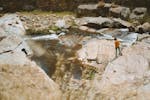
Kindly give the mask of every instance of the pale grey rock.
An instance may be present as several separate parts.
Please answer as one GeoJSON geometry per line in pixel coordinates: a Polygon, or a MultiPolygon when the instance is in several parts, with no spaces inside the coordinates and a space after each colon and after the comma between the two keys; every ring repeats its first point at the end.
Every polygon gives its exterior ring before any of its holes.
{"type": "Polygon", "coordinates": [[[55,34],[56,32],[52,30],[49,30],[50,33],[55,34]]]}
{"type": "Polygon", "coordinates": [[[2,27],[2,33],[0,34],[5,34],[3,33],[10,35],[8,34],[12,35],[14,34],[21,35],[25,35],[25,33],[26,33],[23,25],[20,19],[19,20],[19,16],[15,14],[8,14],[4,15],[4,16],[0,18],[0,28],[1,26],[0,30],[2,27]]]}
{"type": "Polygon", "coordinates": [[[97,4],[82,4],[84,5],[79,5],[77,11],[77,15],[78,17],[87,16],[93,16],[93,17],[97,16],[97,4]]]}
{"type": "Polygon", "coordinates": [[[112,62],[109,63],[105,70],[104,74],[103,74],[101,82],[99,84],[100,90],[102,94],[107,95],[110,99],[110,97],[115,96],[115,98],[119,99],[132,98],[136,93],[137,87],[139,87],[139,86],[135,84],[137,84],[141,85],[143,82],[144,75],[149,69],[149,64],[148,59],[147,59],[141,55],[137,55],[133,54],[132,55],[128,55],[122,56],[112,62]]]}
{"type": "Polygon", "coordinates": [[[4,53],[16,51],[20,51],[20,53],[23,48],[26,50],[27,54],[28,55],[32,55],[32,51],[25,41],[23,39],[16,35],[8,35],[10,36],[6,36],[3,40],[0,41],[0,49],[1,47],[0,52],[1,54],[4,53]]]}
{"type": "Polygon", "coordinates": [[[60,20],[56,21],[55,27],[56,26],[60,28],[65,28],[66,27],[66,23],[65,20],[60,20]]]}
{"type": "Polygon", "coordinates": [[[15,15],[5,15],[4,17],[0,18],[0,29],[2,33],[0,33],[0,100],[61,100],[61,93],[57,84],[53,82],[39,66],[37,66],[35,62],[30,60],[27,56],[33,53],[32,52],[26,42],[22,38],[25,32],[23,26],[20,22],[19,18],[15,15]],[[27,55],[21,50],[25,49],[27,53],[27,55]]]}
{"type": "Polygon", "coordinates": [[[135,8],[132,12],[130,16],[130,19],[141,19],[145,17],[143,16],[145,16],[147,12],[147,8],[141,7],[137,7],[139,8],[135,8]]]}
{"type": "Polygon", "coordinates": [[[88,27],[86,26],[80,26],[79,29],[84,31],[88,30],[88,27]]]}
{"type": "Polygon", "coordinates": [[[114,17],[126,19],[129,17],[130,13],[131,12],[129,8],[120,6],[116,6],[118,7],[114,7],[110,8],[111,15],[114,17]]]}
{"type": "MultiPolygon", "coordinates": [[[[145,100],[149,99],[149,93],[150,73],[149,66],[150,62],[150,56],[149,58],[150,53],[149,48],[150,48],[150,44],[149,44],[145,42],[137,42],[135,45],[124,48],[122,52],[123,54],[123,56],[121,56],[112,60],[113,61],[109,61],[108,65],[106,65],[104,72],[100,72],[100,74],[97,74],[92,82],[88,82],[89,84],[87,85],[86,83],[86,85],[89,90],[87,96],[88,94],[88,100],[134,100],[145,100]]],[[[91,52],[92,57],[95,59],[96,54],[94,49],[93,48],[96,45],[100,42],[96,42],[98,43],[93,46],[91,46],[94,52],[91,52]]],[[[84,56],[84,52],[89,51],[86,49],[83,51],[82,52],[85,59],[86,57],[86,53],[84,56]]],[[[108,50],[105,51],[110,54],[112,54],[109,52],[112,52],[112,49],[108,50]]],[[[86,60],[82,59],[84,62],[85,66],[87,65],[86,60]]],[[[91,63],[95,66],[97,66],[96,64],[92,63],[93,61],[88,65],[92,64],[91,63]]],[[[102,64],[97,65],[102,68],[102,64]]],[[[105,56],[103,56],[104,58],[102,59],[105,59],[105,56]]]]}
{"type": "Polygon", "coordinates": [[[140,27],[141,28],[142,28],[144,32],[150,32],[150,23],[149,22],[145,22],[145,23],[136,27],[136,31],[138,32],[140,27]]]}
{"type": "Polygon", "coordinates": [[[25,30],[23,25],[18,16],[19,15],[13,14],[7,14],[9,15],[4,15],[4,16],[0,18],[0,32],[1,30],[0,36],[2,39],[0,41],[0,49],[1,47],[0,52],[1,54],[4,53],[16,51],[18,51],[23,52],[20,50],[25,49],[27,53],[27,55],[32,55],[32,52],[27,44],[24,40],[25,39],[21,38],[24,34],[25,36],[25,30]]]}
{"type": "Polygon", "coordinates": [[[142,86],[139,88],[138,88],[137,92],[138,98],[137,96],[137,100],[148,100],[150,97],[150,82],[149,84],[142,86]]]}
{"type": "Polygon", "coordinates": [[[88,28],[87,31],[91,33],[96,33],[96,29],[90,28],[88,28]]]}
{"type": "Polygon", "coordinates": [[[81,18],[76,19],[75,23],[76,21],[76,23],[79,27],[84,26],[86,26],[90,28],[96,29],[96,31],[97,31],[102,28],[107,28],[105,27],[110,28],[119,28],[130,27],[133,25],[131,23],[120,19],[121,18],[112,18],[98,17],[85,17],[81,18]]]}
{"type": "MultiPolygon", "coordinates": [[[[82,61],[85,65],[86,64],[100,68],[101,63],[102,64],[105,64],[114,59],[115,57],[115,51],[114,42],[112,41],[102,40],[94,39],[90,39],[92,40],[88,40],[86,44],[83,45],[81,49],[77,52],[78,59],[82,61]],[[110,51],[111,49],[111,53],[110,51]],[[93,62],[90,62],[91,61],[93,62]]],[[[103,66],[104,68],[104,65],[103,66]]]]}
{"type": "Polygon", "coordinates": [[[126,27],[131,27],[132,25],[133,24],[127,21],[122,20],[119,18],[114,18],[113,21],[117,22],[126,27]]]}
{"type": "Polygon", "coordinates": [[[79,4],[78,9],[89,9],[90,10],[97,9],[97,5],[95,4],[88,4],[86,5],[80,5],[79,4]]]}
{"type": "MultiPolygon", "coordinates": [[[[49,78],[48,77],[41,68],[36,65],[35,63],[28,60],[29,61],[25,63],[27,64],[22,65],[16,62],[16,64],[14,61],[14,64],[9,64],[0,63],[0,95],[1,93],[0,98],[2,100],[39,100],[61,100],[61,93],[57,85],[49,78]]],[[[13,59],[15,59],[16,56],[15,55],[13,59]]],[[[21,56],[20,58],[22,58],[21,56]]],[[[8,57],[7,59],[9,59],[8,57]]],[[[0,61],[1,63],[1,59],[0,61]]]]}
{"type": "Polygon", "coordinates": [[[123,49],[123,54],[134,55],[132,54],[141,55],[145,58],[148,59],[149,63],[150,61],[150,55],[149,57],[150,53],[149,48],[150,48],[150,44],[146,42],[137,42],[136,44],[130,47],[123,49]]]}

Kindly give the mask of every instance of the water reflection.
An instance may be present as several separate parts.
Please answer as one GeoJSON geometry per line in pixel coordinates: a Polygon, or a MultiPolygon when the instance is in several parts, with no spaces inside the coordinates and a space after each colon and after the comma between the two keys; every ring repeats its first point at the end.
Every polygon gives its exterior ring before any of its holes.
{"type": "MultiPolygon", "coordinates": [[[[71,76],[76,79],[81,79],[82,73],[82,69],[81,71],[82,64],[79,63],[81,62],[76,61],[76,55],[75,57],[76,52],[80,47],[81,49],[81,45],[79,45],[76,41],[76,45],[68,46],[62,44],[57,40],[37,40],[39,41],[34,41],[34,45],[36,48],[36,50],[33,50],[34,51],[34,56],[31,58],[36,61],[39,66],[41,66],[41,67],[49,76],[55,80],[57,80],[59,78],[63,78],[66,74],[67,73],[71,73],[71,76]],[[36,51],[37,50],[41,48],[45,50],[45,52],[44,54],[40,56],[36,55],[36,51]],[[35,46],[36,44],[37,46],[37,47],[35,46]]],[[[31,47],[32,49],[32,44],[31,47]]]]}

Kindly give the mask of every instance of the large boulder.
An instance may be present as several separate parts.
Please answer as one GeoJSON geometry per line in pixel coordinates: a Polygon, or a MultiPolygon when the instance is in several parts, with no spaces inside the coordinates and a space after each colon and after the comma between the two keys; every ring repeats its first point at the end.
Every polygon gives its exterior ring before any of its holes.
{"type": "MultiPolygon", "coordinates": [[[[104,72],[100,70],[98,71],[99,73],[95,75],[94,80],[88,82],[88,81],[84,83],[83,87],[81,86],[80,88],[82,92],[79,94],[82,94],[88,96],[87,100],[145,100],[149,99],[149,94],[150,96],[149,90],[150,76],[150,72],[149,67],[150,61],[149,57],[150,53],[149,48],[150,48],[149,41],[150,40],[144,39],[146,41],[138,42],[133,46],[125,47],[123,50],[123,56],[121,56],[108,62],[108,64],[105,69],[104,72]],[[85,86],[85,90],[84,89],[82,90],[81,88],[84,88],[85,86]],[[84,91],[87,91],[88,92],[84,92],[84,91]]],[[[100,50],[104,55],[100,58],[105,59],[105,55],[109,55],[104,53],[107,53],[111,54],[110,52],[114,53],[112,52],[113,48],[108,50],[107,49],[107,44],[105,47],[104,41],[98,39],[96,44],[95,42],[95,45],[88,46],[87,44],[93,44],[94,40],[93,39],[91,43],[84,44],[90,48],[86,48],[83,46],[85,49],[82,53],[86,52],[85,55],[81,55],[86,59],[87,55],[91,55],[89,57],[94,59],[89,59],[91,63],[92,63],[95,58],[95,56],[98,54],[96,53],[98,50],[94,48],[98,48],[98,44],[101,44],[105,50],[100,50]],[[89,50],[91,53],[89,54],[89,50]]],[[[85,59],[83,64],[87,64],[85,59]]],[[[99,68],[103,66],[99,64],[99,68]]],[[[112,43],[107,43],[110,44],[112,43]]]]}
{"type": "Polygon", "coordinates": [[[150,23],[147,22],[143,24],[136,27],[136,31],[138,32],[140,27],[141,28],[143,29],[143,32],[150,32],[150,23]]]}
{"type": "Polygon", "coordinates": [[[1,48],[0,52],[1,54],[9,52],[17,51],[21,52],[22,49],[25,49],[28,55],[32,55],[32,51],[31,50],[27,44],[22,37],[25,35],[25,30],[22,23],[19,18],[18,15],[14,14],[7,14],[9,15],[5,15],[1,18],[0,19],[0,32],[1,30],[0,36],[1,40],[0,38],[0,48],[1,48]]]}
{"type": "Polygon", "coordinates": [[[16,35],[20,35],[21,36],[26,34],[24,33],[26,33],[23,25],[20,19],[19,20],[19,16],[16,14],[8,14],[4,15],[4,16],[0,18],[0,28],[1,34],[0,35],[6,34],[7,35],[14,35],[12,34],[16,35]]]}
{"type": "Polygon", "coordinates": [[[97,10],[99,10],[97,12],[99,16],[101,16],[105,17],[109,16],[109,11],[112,6],[113,5],[109,3],[105,3],[100,1],[97,6],[97,10]]]}
{"type": "Polygon", "coordinates": [[[150,45],[149,44],[145,42],[140,42],[142,43],[137,43],[136,45],[129,47],[125,48],[123,51],[123,56],[119,57],[113,61],[108,64],[102,76],[102,80],[99,80],[101,81],[95,80],[94,83],[95,87],[99,89],[99,92],[102,96],[103,94],[103,99],[109,99],[113,98],[118,99],[125,99],[140,100],[144,100],[149,97],[149,91],[148,93],[149,87],[148,89],[149,85],[146,85],[150,83],[149,76],[149,70],[150,56],[149,58],[150,53],[149,49],[150,45]]]}
{"type": "Polygon", "coordinates": [[[113,20],[115,24],[114,25],[118,28],[122,28],[127,27],[128,28],[133,26],[132,23],[131,23],[127,21],[125,21],[119,18],[114,18],[113,20]],[[119,24],[119,25],[118,26],[118,24],[119,24]]]}
{"type": "Polygon", "coordinates": [[[137,8],[135,8],[132,12],[130,16],[130,19],[143,19],[145,16],[147,12],[147,8],[141,7],[137,8]]]}
{"type": "Polygon", "coordinates": [[[122,20],[119,18],[109,18],[103,17],[99,16],[101,17],[85,17],[76,19],[76,21],[75,21],[77,25],[78,25],[81,30],[85,30],[87,31],[91,29],[95,30],[93,32],[97,31],[102,28],[128,28],[132,26],[133,25],[129,22],[122,20]],[[83,26],[85,27],[82,27],[83,26]]]}
{"type": "Polygon", "coordinates": [[[79,25],[84,25],[90,23],[94,23],[100,25],[105,22],[113,23],[113,21],[111,19],[103,17],[82,17],[84,18],[80,18],[76,19],[76,24],[79,25]]]}
{"type": "MultiPolygon", "coordinates": [[[[21,100],[19,99],[26,100],[61,100],[61,94],[59,89],[57,85],[50,79],[48,77],[40,67],[35,64],[35,63],[28,60],[27,60],[24,65],[17,64],[15,61],[14,64],[10,64],[6,62],[5,64],[0,63],[0,99],[3,100],[21,100]]],[[[20,56],[9,56],[15,58],[20,56]]],[[[20,59],[22,58],[21,56],[20,59]]],[[[13,60],[12,58],[11,60],[13,60]]]]}
{"type": "MultiPolygon", "coordinates": [[[[132,55],[132,54],[141,55],[145,58],[148,59],[149,63],[150,61],[150,55],[149,57],[150,53],[149,49],[150,47],[148,38],[147,41],[144,41],[144,38],[143,41],[144,42],[139,42],[135,45],[131,47],[126,48],[123,50],[123,54],[132,55]]],[[[146,38],[145,37],[145,39],[146,39],[146,38]]]]}
{"type": "Polygon", "coordinates": [[[1,62],[0,60],[1,64],[7,62],[8,64],[12,64],[16,63],[20,64],[24,64],[27,62],[24,62],[24,58],[26,54],[23,52],[22,53],[22,49],[25,49],[28,56],[31,56],[32,55],[32,51],[31,50],[25,41],[19,37],[18,36],[10,35],[12,36],[7,36],[3,38],[0,42],[0,48],[1,48],[0,52],[1,56],[0,54],[1,62]],[[15,60],[14,58],[15,56],[15,60]],[[24,57],[21,57],[22,56],[24,57]],[[13,62],[14,61],[16,62],[13,62]]]}
{"type": "Polygon", "coordinates": [[[136,93],[137,86],[138,87],[144,83],[143,81],[144,75],[148,70],[149,72],[149,63],[147,59],[140,55],[136,55],[132,54],[133,55],[128,55],[120,57],[114,61],[108,64],[103,75],[103,77],[99,85],[100,86],[100,90],[102,94],[109,96],[109,98],[113,97],[119,99],[125,99],[134,97],[134,96],[136,93]]]}
{"type": "Polygon", "coordinates": [[[110,12],[111,16],[124,19],[128,19],[130,14],[130,8],[126,7],[119,6],[115,7],[110,8],[110,12]]]}
{"type": "Polygon", "coordinates": [[[39,66],[37,66],[35,62],[30,60],[27,56],[33,53],[32,52],[27,44],[22,38],[24,31],[25,33],[23,26],[20,22],[21,22],[18,17],[14,17],[14,15],[7,15],[9,16],[5,16],[0,19],[0,31],[1,29],[0,38],[0,87],[0,100],[21,100],[19,99],[26,100],[61,100],[61,93],[57,84],[54,83],[39,66]]]}
{"type": "Polygon", "coordinates": [[[107,65],[107,63],[115,58],[115,50],[114,43],[111,41],[103,40],[93,39],[92,39],[88,41],[87,42],[84,46],[83,44],[82,48],[78,51],[77,55],[78,53],[78,59],[82,61],[85,64],[91,65],[92,66],[100,68],[103,64],[103,68],[106,63],[107,65]]]}
{"type": "Polygon", "coordinates": [[[98,16],[97,11],[97,5],[95,4],[85,4],[83,5],[79,5],[77,11],[77,15],[78,17],[85,16],[95,16],[93,17],[98,16]]]}

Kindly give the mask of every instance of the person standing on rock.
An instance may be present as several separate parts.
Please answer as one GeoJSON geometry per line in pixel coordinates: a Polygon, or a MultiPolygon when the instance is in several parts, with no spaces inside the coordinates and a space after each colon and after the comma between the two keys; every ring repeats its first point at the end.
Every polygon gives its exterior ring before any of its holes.
{"type": "Polygon", "coordinates": [[[116,57],[118,56],[118,52],[119,50],[119,55],[122,55],[120,47],[120,43],[117,39],[116,36],[114,39],[115,43],[114,41],[116,52],[116,57]]]}

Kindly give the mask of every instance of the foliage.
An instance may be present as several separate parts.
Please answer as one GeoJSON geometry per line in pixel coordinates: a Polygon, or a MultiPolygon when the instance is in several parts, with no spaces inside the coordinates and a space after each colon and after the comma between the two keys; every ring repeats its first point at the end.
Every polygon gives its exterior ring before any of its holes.
{"type": "Polygon", "coordinates": [[[72,12],[66,11],[61,12],[51,11],[46,11],[38,10],[35,10],[31,11],[21,11],[20,13],[27,15],[33,14],[38,15],[44,15],[55,14],[57,16],[63,17],[65,15],[71,15],[75,16],[76,15],[72,12]]]}
{"type": "Polygon", "coordinates": [[[87,79],[91,80],[94,79],[96,72],[97,74],[98,69],[97,68],[93,66],[85,65],[84,68],[86,69],[83,70],[82,77],[83,79],[87,79]]]}
{"type": "Polygon", "coordinates": [[[49,29],[40,30],[29,29],[25,31],[27,32],[26,33],[29,35],[35,35],[46,34],[50,34],[49,31],[49,29]]]}

